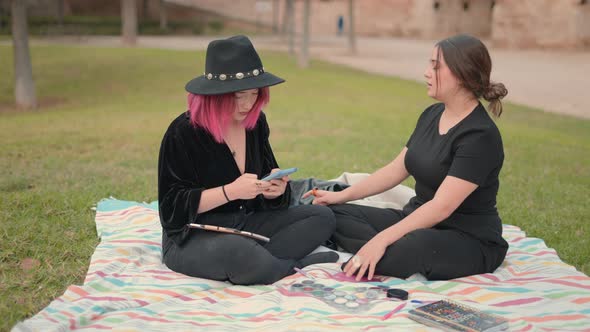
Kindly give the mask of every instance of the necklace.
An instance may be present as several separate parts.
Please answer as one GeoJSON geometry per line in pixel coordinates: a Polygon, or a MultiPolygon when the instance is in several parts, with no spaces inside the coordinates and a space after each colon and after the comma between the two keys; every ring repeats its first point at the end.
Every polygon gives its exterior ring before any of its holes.
{"type": "Polygon", "coordinates": [[[236,156],[236,150],[232,148],[228,141],[226,139],[225,143],[228,148],[229,149],[232,156],[234,159],[236,156]]]}
{"type": "MultiPolygon", "coordinates": [[[[224,139],[226,145],[230,151],[231,154],[234,159],[236,158],[236,150],[233,146],[232,148],[232,144],[230,144],[228,139],[226,138],[227,139],[224,139]]],[[[228,138],[231,137],[232,136],[228,135],[228,138]]]]}

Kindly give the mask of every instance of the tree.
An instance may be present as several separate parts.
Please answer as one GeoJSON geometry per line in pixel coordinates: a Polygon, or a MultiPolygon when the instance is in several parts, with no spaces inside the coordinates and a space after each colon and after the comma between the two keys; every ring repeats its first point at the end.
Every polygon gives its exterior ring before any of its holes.
{"type": "Polygon", "coordinates": [[[285,16],[284,17],[285,19],[283,23],[286,31],[285,31],[288,35],[288,49],[290,55],[295,55],[295,7],[294,0],[286,0],[285,16]]]}
{"type": "Polygon", "coordinates": [[[310,6],[310,0],[304,0],[303,19],[304,20],[303,25],[303,33],[301,47],[301,51],[299,55],[299,60],[298,62],[300,67],[305,68],[309,66],[309,30],[310,6]]]}
{"type": "Polygon", "coordinates": [[[273,18],[272,23],[272,30],[274,34],[278,33],[278,24],[279,4],[279,0],[273,0],[272,5],[273,18]]]}
{"type": "Polygon", "coordinates": [[[26,7],[26,1],[20,0],[11,0],[12,32],[14,56],[15,94],[16,107],[23,109],[37,108],[36,92],[32,74],[32,69],[28,39],[28,31],[26,7]]]}
{"type": "Polygon", "coordinates": [[[349,48],[350,53],[355,54],[356,52],[356,37],[355,33],[354,14],[354,0],[348,0],[349,22],[348,34],[349,48]]]}
{"type": "Polygon", "coordinates": [[[61,30],[62,27],[63,29],[64,13],[64,0],[56,0],[56,6],[57,4],[56,10],[57,22],[61,30]]]}
{"type": "Polygon", "coordinates": [[[160,0],[160,6],[159,10],[160,18],[160,28],[161,30],[165,30],[168,28],[167,11],[166,4],[165,0],[160,0]]]}
{"type": "Polygon", "coordinates": [[[143,0],[142,3],[142,9],[141,13],[142,15],[142,19],[144,19],[144,20],[149,18],[149,0],[143,0]]]}
{"type": "Polygon", "coordinates": [[[1,0],[0,1],[0,28],[1,30],[4,26],[5,22],[5,13],[3,5],[3,1],[1,0]]]}
{"type": "Polygon", "coordinates": [[[287,34],[288,32],[289,14],[289,10],[290,2],[292,2],[292,0],[285,0],[285,9],[283,12],[283,18],[281,28],[281,34],[287,34]]]}
{"type": "Polygon", "coordinates": [[[122,35],[123,43],[130,45],[135,45],[137,41],[138,22],[137,17],[137,5],[136,0],[121,0],[122,30],[122,35]]]}

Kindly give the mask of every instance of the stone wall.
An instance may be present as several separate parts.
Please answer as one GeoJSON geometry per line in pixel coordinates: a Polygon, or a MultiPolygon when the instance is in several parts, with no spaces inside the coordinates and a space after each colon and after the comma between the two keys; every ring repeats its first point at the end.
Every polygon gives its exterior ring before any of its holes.
{"type": "MultiPolygon", "coordinates": [[[[76,15],[87,16],[99,15],[102,16],[119,16],[121,12],[121,0],[102,0],[98,1],[80,0],[64,0],[72,13],[76,15]]],[[[198,18],[204,15],[203,11],[195,7],[187,7],[171,3],[167,3],[167,14],[169,19],[189,20],[194,18],[198,18]]],[[[144,18],[158,19],[161,4],[161,0],[136,0],[138,11],[138,17],[144,18]]]]}
{"type": "Polygon", "coordinates": [[[507,0],[497,0],[493,15],[492,34],[492,40],[497,46],[528,48],[577,48],[590,46],[590,2],[582,0],[521,0],[517,1],[507,0]]]}
{"type": "MultiPolygon", "coordinates": [[[[461,32],[469,33],[486,38],[491,35],[492,5],[493,0],[355,0],[355,27],[358,34],[365,36],[404,36],[428,38],[438,38],[461,32]],[[469,4],[464,8],[465,3],[469,4]]],[[[275,24],[280,27],[284,19],[285,5],[285,0],[170,0],[176,3],[191,6],[195,6],[206,11],[219,14],[227,18],[267,27],[271,27],[275,24]]],[[[337,23],[339,16],[343,16],[346,31],[349,23],[348,10],[348,0],[311,0],[311,7],[310,28],[313,33],[321,35],[336,35],[338,31],[337,23]]],[[[302,33],[303,16],[303,1],[297,0],[295,4],[295,25],[296,33],[302,33]]]]}
{"type": "MultiPolygon", "coordinates": [[[[494,45],[507,47],[564,48],[590,48],[590,0],[355,0],[355,29],[359,36],[408,37],[430,39],[438,39],[459,33],[469,33],[485,39],[491,38],[494,45]]],[[[168,14],[169,19],[192,19],[207,22],[211,20],[223,20],[225,25],[250,30],[270,31],[274,27],[282,30],[285,11],[285,0],[167,0],[168,14]]],[[[348,0],[311,0],[310,30],[312,34],[324,36],[338,34],[337,22],[341,15],[344,19],[344,31],[348,30],[349,23],[348,10],[348,0]]],[[[120,12],[120,0],[63,0],[65,13],[79,15],[102,15],[117,16],[120,12]]],[[[53,16],[56,12],[56,0],[26,0],[32,3],[31,10],[33,15],[53,16]]],[[[158,18],[160,0],[137,0],[140,17],[158,18]]],[[[302,34],[303,16],[303,0],[296,0],[295,30],[297,34],[302,34]]],[[[1,5],[6,8],[6,1],[2,1],[1,5]]]]}

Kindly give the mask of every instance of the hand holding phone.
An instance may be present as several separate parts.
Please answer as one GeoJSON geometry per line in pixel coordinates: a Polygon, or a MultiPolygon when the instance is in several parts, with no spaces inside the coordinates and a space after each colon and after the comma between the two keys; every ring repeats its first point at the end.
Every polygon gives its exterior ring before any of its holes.
{"type": "Polygon", "coordinates": [[[279,179],[285,176],[287,176],[294,173],[299,169],[295,167],[295,168],[282,169],[276,172],[272,173],[261,179],[263,181],[269,181],[275,179],[279,179]]]}

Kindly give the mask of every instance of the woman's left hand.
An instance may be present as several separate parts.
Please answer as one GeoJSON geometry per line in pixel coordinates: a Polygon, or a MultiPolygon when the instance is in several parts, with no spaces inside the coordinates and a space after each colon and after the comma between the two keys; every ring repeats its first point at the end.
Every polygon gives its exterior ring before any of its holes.
{"type": "Polygon", "coordinates": [[[356,273],[356,281],[360,281],[363,276],[368,270],[368,279],[372,280],[375,270],[377,264],[383,256],[388,246],[387,242],[381,238],[378,234],[368,242],[349,260],[344,269],[344,271],[349,277],[356,273]]]}
{"type": "MultiPolygon", "coordinates": [[[[289,180],[289,176],[285,176],[279,179],[270,180],[271,186],[267,188],[262,192],[263,196],[267,199],[274,199],[284,194],[287,185],[289,180]]],[[[271,174],[276,172],[280,170],[279,168],[271,169],[271,174]]]]}

